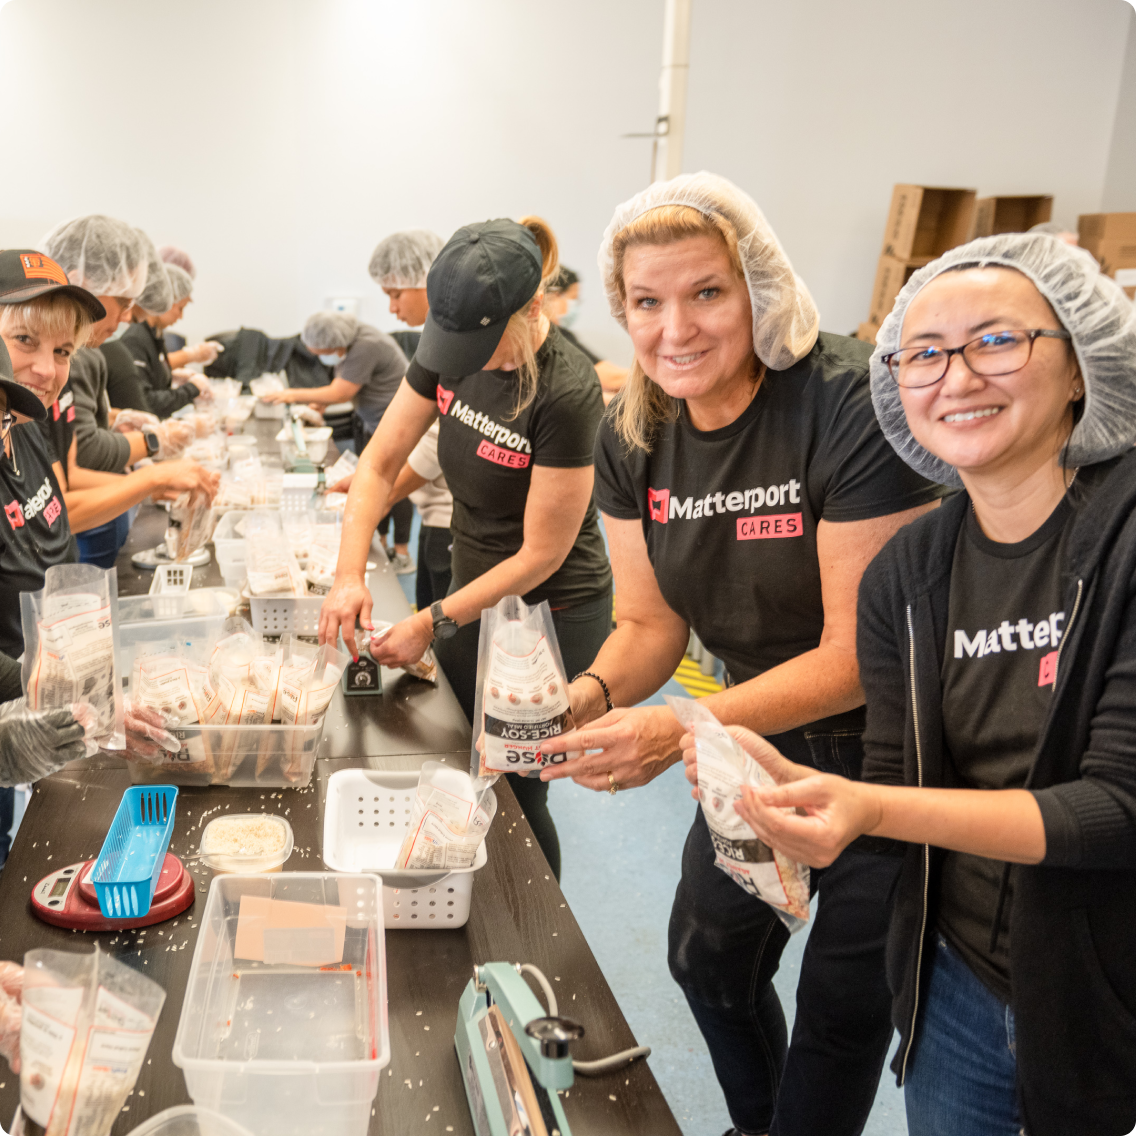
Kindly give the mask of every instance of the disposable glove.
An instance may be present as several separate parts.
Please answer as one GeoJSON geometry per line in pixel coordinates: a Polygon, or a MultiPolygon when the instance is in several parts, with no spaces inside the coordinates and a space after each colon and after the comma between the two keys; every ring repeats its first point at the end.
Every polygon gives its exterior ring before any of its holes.
{"type": "Polygon", "coordinates": [[[22,967],[10,961],[0,961],[0,1054],[8,1061],[13,1073],[18,1073],[20,1068],[19,1053],[19,1045],[22,1016],[21,998],[24,972],[22,967]]]}
{"type": "Polygon", "coordinates": [[[168,731],[166,719],[159,710],[139,705],[127,698],[125,702],[125,720],[126,742],[125,751],[122,755],[128,760],[143,764],[160,764],[167,754],[180,752],[181,742],[168,731]]]}
{"type": "Polygon", "coordinates": [[[7,786],[36,781],[52,773],[68,762],[86,756],[84,721],[88,722],[92,733],[98,720],[89,706],[39,711],[29,709],[24,698],[0,704],[0,785],[7,786]]]}

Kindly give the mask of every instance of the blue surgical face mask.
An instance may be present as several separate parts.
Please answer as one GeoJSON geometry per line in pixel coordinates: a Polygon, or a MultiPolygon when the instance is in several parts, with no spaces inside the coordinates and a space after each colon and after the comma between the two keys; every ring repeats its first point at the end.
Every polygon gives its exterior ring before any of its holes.
{"type": "Polygon", "coordinates": [[[322,363],[329,366],[335,366],[343,362],[343,359],[337,354],[321,354],[317,356],[322,363]]]}
{"type": "Polygon", "coordinates": [[[568,305],[566,310],[559,320],[559,326],[570,328],[574,323],[578,315],[579,309],[579,301],[575,299],[568,300],[568,305]]]}

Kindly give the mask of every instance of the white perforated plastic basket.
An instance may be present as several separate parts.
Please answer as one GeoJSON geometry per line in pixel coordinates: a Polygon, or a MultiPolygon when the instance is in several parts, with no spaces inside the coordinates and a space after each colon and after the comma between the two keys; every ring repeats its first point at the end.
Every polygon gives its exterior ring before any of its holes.
{"type": "Polygon", "coordinates": [[[328,867],[336,871],[373,873],[382,876],[385,927],[389,929],[442,929],[463,927],[468,920],[474,874],[488,862],[485,843],[481,843],[471,868],[439,872],[432,869],[393,869],[409,821],[419,773],[349,769],[332,774],[327,783],[323,840],[323,858],[328,867]]]}
{"type": "Polygon", "coordinates": [[[264,635],[278,635],[288,632],[298,635],[313,636],[318,635],[319,615],[325,597],[319,596],[298,597],[286,596],[273,596],[261,597],[251,596],[250,601],[252,622],[256,631],[264,635]]]}
{"type": "Polygon", "coordinates": [[[182,614],[185,606],[185,598],[190,590],[193,568],[186,563],[157,564],[148,594],[153,597],[155,616],[160,619],[177,618],[182,614]]]}

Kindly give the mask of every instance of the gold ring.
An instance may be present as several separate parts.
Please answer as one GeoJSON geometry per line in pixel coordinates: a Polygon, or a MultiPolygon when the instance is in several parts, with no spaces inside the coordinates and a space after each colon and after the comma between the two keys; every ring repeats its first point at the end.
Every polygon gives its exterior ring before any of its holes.
{"type": "Polygon", "coordinates": [[[615,781],[613,773],[609,772],[608,775],[609,787],[608,791],[610,795],[615,795],[619,788],[619,784],[615,781]]]}

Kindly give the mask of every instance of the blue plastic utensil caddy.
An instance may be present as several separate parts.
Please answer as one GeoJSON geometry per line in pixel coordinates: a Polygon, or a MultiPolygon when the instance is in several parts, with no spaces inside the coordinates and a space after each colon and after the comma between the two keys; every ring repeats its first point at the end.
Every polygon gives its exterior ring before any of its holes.
{"type": "Polygon", "coordinates": [[[95,889],[103,916],[110,919],[127,919],[145,916],[149,911],[173,830],[178,789],[173,785],[134,786],[125,792],[89,878],[95,889]]]}

